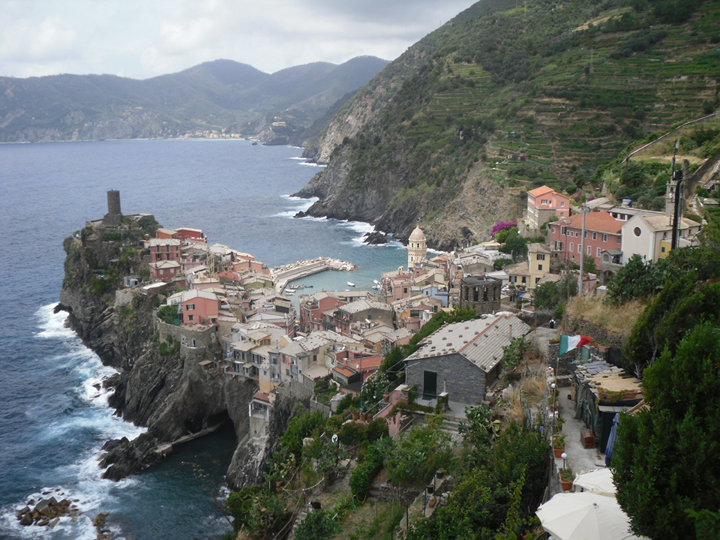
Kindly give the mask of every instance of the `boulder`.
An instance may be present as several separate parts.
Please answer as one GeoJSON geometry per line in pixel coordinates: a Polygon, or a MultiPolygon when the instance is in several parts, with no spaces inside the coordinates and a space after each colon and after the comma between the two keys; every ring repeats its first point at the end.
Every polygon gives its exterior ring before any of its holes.
{"type": "Polygon", "coordinates": [[[51,529],[55,527],[59,521],[59,519],[61,518],[57,517],[51,521],[49,525],[49,526],[51,529]]]}
{"type": "Polygon", "coordinates": [[[31,513],[30,512],[26,512],[22,517],[20,520],[20,525],[24,526],[28,526],[32,524],[33,522],[33,517],[31,513]]]}
{"type": "Polygon", "coordinates": [[[29,507],[27,506],[24,507],[16,511],[16,515],[19,520],[23,515],[24,515],[30,511],[29,507]]]}
{"type": "Polygon", "coordinates": [[[386,235],[381,232],[376,231],[371,233],[366,233],[363,242],[367,244],[376,245],[386,244],[388,240],[386,235]]]}

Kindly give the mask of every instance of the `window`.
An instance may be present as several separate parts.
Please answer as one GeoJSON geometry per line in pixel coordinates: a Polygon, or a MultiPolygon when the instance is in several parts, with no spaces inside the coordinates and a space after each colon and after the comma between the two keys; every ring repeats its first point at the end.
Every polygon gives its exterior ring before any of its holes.
{"type": "Polygon", "coordinates": [[[597,233],[593,232],[592,234],[592,238],[593,240],[597,240],[597,233]]]}
{"type": "Polygon", "coordinates": [[[578,243],[577,250],[578,253],[581,253],[581,247],[582,247],[580,243],[578,243]]]}
{"type": "Polygon", "coordinates": [[[633,231],[633,232],[636,237],[640,237],[642,233],[642,231],[639,227],[635,227],[633,231]]]}
{"type": "Polygon", "coordinates": [[[551,228],[551,233],[554,234],[558,233],[557,232],[557,229],[554,227],[551,228]]]}
{"type": "Polygon", "coordinates": [[[286,372],[286,376],[290,376],[290,371],[291,370],[287,369],[284,371],[286,372]]]}
{"type": "Polygon", "coordinates": [[[543,270],[543,265],[541,264],[538,265],[538,270],[543,270]]]}
{"type": "Polygon", "coordinates": [[[588,234],[588,233],[586,230],[584,233],[584,238],[587,238],[588,234]]]}
{"type": "Polygon", "coordinates": [[[608,236],[607,234],[603,234],[602,240],[603,242],[607,242],[608,240],[608,236]]]}
{"type": "Polygon", "coordinates": [[[542,278],[535,278],[535,283],[537,284],[540,280],[542,278]]]}
{"type": "Polygon", "coordinates": [[[563,218],[564,218],[564,212],[560,212],[560,217],[563,218]]]}
{"type": "Polygon", "coordinates": [[[187,304],[186,308],[184,309],[189,310],[193,310],[195,309],[195,305],[193,304],[187,304]]]}
{"type": "Polygon", "coordinates": [[[188,318],[189,321],[193,321],[194,319],[194,315],[189,315],[188,318]]]}
{"type": "Polygon", "coordinates": [[[537,254],[537,260],[545,260],[545,255],[543,254],[537,254]]]}
{"type": "Polygon", "coordinates": [[[597,257],[600,257],[601,253],[601,249],[599,246],[597,249],[597,257]]]}
{"type": "Polygon", "coordinates": [[[544,205],[548,204],[548,200],[547,199],[543,199],[542,201],[541,199],[541,204],[544,205]]]}
{"type": "Polygon", "coordinates": [[[662,247],[661,248],[661,252],[664,253],[666,252],[666,247],[664,246],[662,247]]]}
{"type": "Polygon", "coordinates": [[[567,233],[567,227],[562,227],[561,229],[561,233],[562,235],[566,235],[567,233]]]}
{"type": "Polygon", "coordinates": [[[526,283],[526,278],[524,275],[522,278],[522,283],[526,283]]]}
{"type": "Polygon", "coordinates": [[[570,251],[574,251],[574,244],[572,241],[570,244],[570,251]]]}
{"type": "Polygon", "coordinates": [[[317,355],[313,355],[313,362],[317,362],[317,355]]]}
{"type": "Polygon", "coordinates": [[[565,206],[565,202],[563,201],[562,200],[560,206],[563,207],[565,206]]]}
{"type": "Polygon", "coordinates": [[[587,255],[591,255],[592,250],[591,246],[587,246],[587,255]]]}

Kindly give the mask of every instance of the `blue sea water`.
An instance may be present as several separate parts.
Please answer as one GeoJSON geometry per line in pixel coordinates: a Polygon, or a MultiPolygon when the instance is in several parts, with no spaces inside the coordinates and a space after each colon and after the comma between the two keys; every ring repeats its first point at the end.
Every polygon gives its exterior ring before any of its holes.
{"type": "Polygon", "coordinates": [[[52,313],[62,284],[64,255],[61,240],[106,212],[106,190],[120,189],[123,213],[152,212],[165,227],[189,226],[203,229],[211,241],[251,253],[271,267],[323,255],[342,258],[358,265],[355,273],[326,272],[301,280],[316,288],[345,289],[347,280],[366,288],[384,271],[406,264],[407,252],[397,243],[381,246],[363,246],[362,235],[373,229],[369,225],[311,218],[291,219],[310,203],[290,197],[320,169],[301,160],[299,148],[252,146],[246,141],[117,141],[15,145],[0,145],[0,220],[4,237],[0,277],[0,538],[95,539],[91,520],[100,512],[109,511],[108,525],[118,538],[149,540],[218,538],[229,529],[212,496],[218,493],[235,444],[232,429],[188,444],[159,465],[118,483],[103,480],[96,462],[100,447],[109,438],[138,436],[144,429],[118,419],[107,405],[107,394],[95,386],[113,372],[64,325],[65,315],[52,313]],[[13,513],[30,498],[39,499],[44,493],[75,500],[82,514],[75,523],[64,518],[54,529],[19,526],[13,513]]]}

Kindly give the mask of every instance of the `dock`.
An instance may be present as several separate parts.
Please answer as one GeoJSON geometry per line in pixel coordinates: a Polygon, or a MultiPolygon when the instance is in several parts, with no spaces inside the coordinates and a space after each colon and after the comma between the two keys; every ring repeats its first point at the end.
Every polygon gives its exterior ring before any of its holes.
{"type": "Polygon", "coordinates": [[[300,261],[279,267],[274,268],[271,275],[277,293],[281,294],[290,282],[315,274],[328,270],[345,271],[354,271],[356,267],[353,263],[325,257],[319,257],[311,260],[300,261]]]}

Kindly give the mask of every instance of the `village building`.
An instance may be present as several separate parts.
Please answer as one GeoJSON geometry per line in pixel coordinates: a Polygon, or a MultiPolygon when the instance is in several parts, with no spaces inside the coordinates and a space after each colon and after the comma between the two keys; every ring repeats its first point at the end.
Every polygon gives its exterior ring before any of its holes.
{"type": "Polygon", "coordinates": [[[181,275],[181,266],[179,262],[172,260],[163,261],[153,262],[149,264],[150,272],[150,276],[154,279],[164,281],[171,281],[177,276],[181,275]]]}
{"type": "MultiPolygon", "coordinates": [[[[591,212],[585,214],[585,255],[593,257],[596,268],[601,268],[601,256],[604,251],[622,249],[622,232],[623,223],[607,212],[591,212]]],[[[583,215],[577,214],[568,219],[558,221],[551,224],[549,238],[554,250],[560,253],[560,261],[578,264],[581,262],[583,215]]]]}
{"type": "Polygon", "coordinates": [[[299,321],[300,329],[304,332],[318,331],[325,329],[323,325],[323,312],[340,307],[346,303],[342,301],[335,295],[324,291],[308,295],[303,295],[299,297],[299,321]]]}
{"type": "Polygon", "coordinates": [[[559,219],[570,217],[570,199],[566,196],[556,192],[551,188],[547,186],[542,186],[527,192],[527,206],[525,216],[526,226],[530,233],[528,236],[532,236],[537,233],[542,225],[551,219],[553,216],[559,219]]]}
{"type": "Polygon", "coordinates": [[[368,320],[366,321],[380,322],[388,326],[393,326],[393,308],[388,304],[365,300],[361,300],[338,307],[334,312],[334,316],[333,323],[337,332],[344,334],[349,335],[351,330],[351,324],[368,320]]]}
{"type": "Polygon", "coordinates": [[[181,301],[184,324],[192,324],[209,326],[217,324],[219,315],[219,301],[216,294],[194,289],[183,292],[181,301]]]}
{"type": "Polygon", "coordinates": [[[493,313],[500,310],[500,305],[502,282],[499,280],[484,276],[466,276],[461,279],[460,308],[466,308],[471,307],[475,309],[476,314],[482,314],[493,313]]]}
{"type": "Polygon", "coordinates": [[[435,399],[442,393],[448,394],[449,401],[471,405],[478,405],[482,403],[488,391],[499,378],[503,348],[510,344],[513,340],[525,335],[530,331],[530,327],[515,316],[505,313],[499,313],[495,315],[487,315],[478,319],[446,325],[421,341],[419,349],[404,360],[405,364],[406,384],[411,387],[416,386],[420,395],[427,399],[435,399]]]}
{"type": "MultiPolygon", "coordinates": [[[[644,260],[656,263],[659,259],[667,257],[671,249],[672,243],[673,221],[674,217],[666,214],[658,215],[649,215],[637,214],[622,225],[622,261],[624,265],[635,254],[640,255],[644,260]]],[[[678,247],[686,247],[696,243],[696,236],[701,228],[701,224],[686,218],[681,218],[678,226],[679,232],[678,247]]]]}
{"type": "Polygon", "coordinates": [[[166,261],[175,261],[179,262],[181,259],[181,244],[180,240],[171,238],[154,238],[146,241],[146,246],[149,250],[151,259],[151,262],[166,261]]]}
{"type": "Polygon", "coordinates": [[[540,243],[531,243],[527,245],[528,257],[528,265],[531,288],[535,288],[544,275],[551,271],[551,264],[552,252],[544,245],[540,243]]]}

